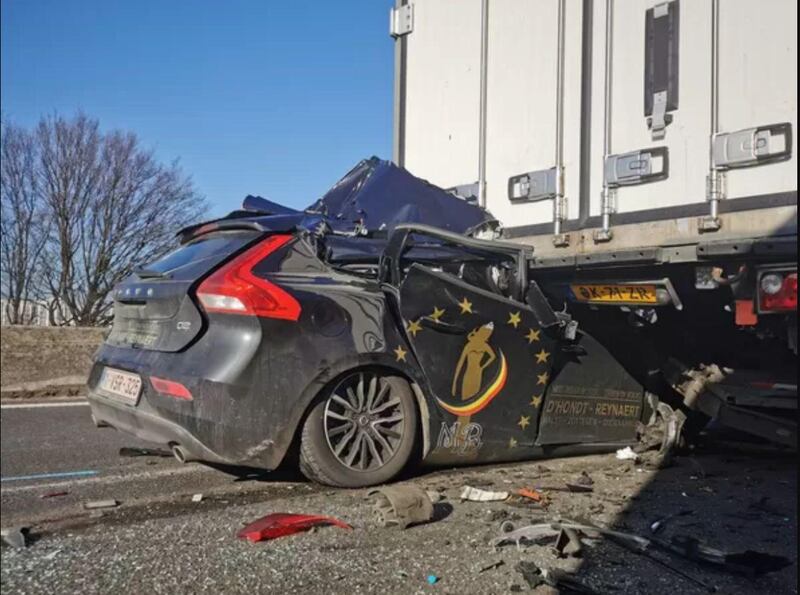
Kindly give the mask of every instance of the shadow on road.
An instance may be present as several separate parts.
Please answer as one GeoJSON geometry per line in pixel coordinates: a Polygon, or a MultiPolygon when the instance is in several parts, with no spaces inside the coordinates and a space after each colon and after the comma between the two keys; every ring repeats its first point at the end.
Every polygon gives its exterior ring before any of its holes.
{"type": "MultiPolygon", "coordinates": [[[[710,441],[690,455],[675,457],[670,466],[650,472],[650,478],[638,492],[618,496],[624,500],[622,510],[606,525],[611,529],[669,542],[673,539],[693,538],[729,553],[752,551],[788,557],[793,563],[782,570],[758,576],[735,574],[711,565],[694,562],[656,550],[640,556],[606,539],[599,541],[595,547],[583,547],[583,556],[577,564],[575,576],[600,592],[651,593],[701,593],[705,592],[746,593],[796,593],[797,517],[797,456],[768,447],[739,442],[735,447],[725,443],[710,441]],[[659,531],[653,532],[653,524],[660,519],[659,531]]],[[[615,469],[601,471],[606,477],[619,480],[628,473],[648,473],[641,466],[620,460],[615,469]]],[[[595,512],[614,504],[615,497],[596,492],[585,496],[595,512]]],[[[578,521],[594,522],[590,515],[578,521]]]]}

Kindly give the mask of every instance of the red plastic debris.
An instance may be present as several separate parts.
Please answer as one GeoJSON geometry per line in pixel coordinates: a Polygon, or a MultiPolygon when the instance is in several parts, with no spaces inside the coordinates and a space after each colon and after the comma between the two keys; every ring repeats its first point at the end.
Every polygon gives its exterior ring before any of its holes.
{"type": "Polygon", "coordinates": [[[337,519],[325,516],[282,513],[274,513],[261,518],[246,526],[237,533],[237,538],[245,538],[254,543],[260,541],[273,539],[305,531],[317,526],[333,525],[346,529],[352,529],[351,526],[337,519]]]}
{"type": "Polygon", "coordinates": [[[543,494],[534,489],[520,488],[522,489],[517,490],[517,494],[522,497],[538,502],[543,502],[544,498],[543,494]]]}

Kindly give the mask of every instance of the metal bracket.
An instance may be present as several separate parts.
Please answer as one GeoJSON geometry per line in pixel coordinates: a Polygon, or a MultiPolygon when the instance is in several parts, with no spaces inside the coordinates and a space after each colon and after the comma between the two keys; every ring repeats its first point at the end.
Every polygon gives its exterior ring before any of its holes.
{"type": "Polygon", "coordinates": [[[745,129],[729,133],[719,133],[713,136],[713,144],[714,166],[718,169],[728,169],[758,165],[790,158],[792,149],[792,128],[791,123],[786,122],[745,129]]]}
{"type": "Polygon", "coordinates": [[[409,3],[401,6],[390,9],[390,37],[397,38],[408,34],[413,31],[413,4],[409,3]]]}
{"type": "Polygon", "coordinates": [[[653,112],[649,122],[653,140],[661,140],[665,138],[667,120],[666,122],[667,95],[667,91],[661,91],[653,94],[653,112]]]}
{"type": "Polygon", "coordinates": [[[611,188],[620,186],[635,185],[664,179],[669,175],[668,147],[654,147],[652,148],[615,155],[610,155],[605,159],[604,168],[605,183],[611,188]]]}
{"type": "Polygon", "coordinates": [[[555,198],[558,193],[558,168],[553,168],[530,172],[510,177],[508,181],[508,197],[511,202],[536,202],[555,198]]]}
{"type": "Polygon", "coordinates": [[[473,182],[475,183],[464,184],[451,187],[445,190],[463,199],[470,203],[475,203],[477,205],[479,193],[479,182],[473,182]]]}
{"type": "Polygon", "coordinates": [[[673,117],[670,112],[678,109],[679,75],[679,0],[672,0],[657,4],[647,11],[645,17],[645,58],[644,87],[644,115],[653,140],[661,140],[665,138],[666,128],[672,121],[673,117]]]}

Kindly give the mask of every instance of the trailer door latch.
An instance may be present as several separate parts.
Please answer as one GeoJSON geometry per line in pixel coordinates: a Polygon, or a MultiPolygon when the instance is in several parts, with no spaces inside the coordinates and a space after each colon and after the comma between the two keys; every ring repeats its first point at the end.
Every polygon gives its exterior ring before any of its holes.
{"type": "Polygon", "coordinates": [[[728,133],[718,133],[713,138],[714,167],[721,170],[759,165],[769,162],[778,161],[790,158],[792,149],[792,132],[791,123],[786,122],[745,129],[728,133]]]}
{"type": "Polygon", "coordinates": [[[621,186],[642,184],[666,178],[668,174],[668,147],[654,147],[616,155],[610,155],[605,159],[604,172],[606,184],[611,188],[621,186]]]}
{"type": "Polygon", "coordinates": [[[558,191],[557,184],[558,168],[553,168],[525,173],[510,177],[508,181],[508,197],[511,202],[535,202],[555,198],[558,191]]]}

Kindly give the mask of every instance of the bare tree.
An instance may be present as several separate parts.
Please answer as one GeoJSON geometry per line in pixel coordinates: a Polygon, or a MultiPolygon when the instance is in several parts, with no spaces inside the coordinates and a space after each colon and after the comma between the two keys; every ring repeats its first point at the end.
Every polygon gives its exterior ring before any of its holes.
{"type": "Polygon", "coordinates": [[[46,239],[43,210],[37,182],[36,171],[38,152],[34,137],[30,132],[4,121],[0,135],[0,217],[0,291],[5,299],[5,316],[11,324],[31,324],[32,309],[25,306],[31,301],[42,297],[35,283],[41,270],[42,254],[46,239]]]}
{"type": "MultiPolygon", "coordinates": [[[[69,119],[56,116],[43,118],[31,135],[35,151],[33,183],[36,201],[44,215],[45,240],[41,252],[41,264],[33,274],[37,287],[49,297],[51,321],[79,325],[104,324],[108,322],[112,303],[109,294],[115,285],[131,272],[134,266],[143,264],[162,254],[173,245],[175,231],[202,218],[207,209],[206,202],[196,191],[190,178],[183,173],[176,162],[166,165],[159,163],[152,151],[142,148],[135,134],[120,132],[101,133],[98,121],[81,114],[69,119]]],[[[25,219],[13,218],[10,226],[25,227],[25,219]]]]}

